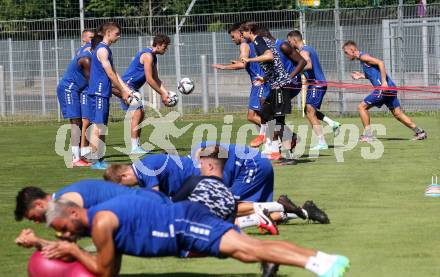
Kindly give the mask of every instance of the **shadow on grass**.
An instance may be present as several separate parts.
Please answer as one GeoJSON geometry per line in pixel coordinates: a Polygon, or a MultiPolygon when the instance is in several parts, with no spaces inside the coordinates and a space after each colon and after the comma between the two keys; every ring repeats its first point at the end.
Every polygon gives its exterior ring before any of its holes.
{"type": "Polygon", "coordinates": [[[393,141],[409,141],[409,139],[407,138],[403,138],[389,137],[390,138],[386,137],[388,138],[379,138],[380,140],[393,141]]]}
{"type": "MultiPolygon", "coordinates": [[[[249,273],[237,274],[214,274],[198,273],[176,272],[174,273],[162,273],[158,274],[154,273],[136,273],[122,274],[118,276],[123,277],[154,277],[152,276],[159,277],[203,277],[207,276],[216,277],[258,277],[262,275],[260,274],[249,273]]],[[[287,277],[287,275],[276,275],[282,277],[284,276],[287,277]]]]}

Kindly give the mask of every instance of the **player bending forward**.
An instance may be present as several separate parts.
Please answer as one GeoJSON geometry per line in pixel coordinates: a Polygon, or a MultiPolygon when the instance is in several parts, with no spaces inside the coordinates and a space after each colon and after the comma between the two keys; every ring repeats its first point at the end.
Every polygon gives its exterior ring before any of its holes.
{"type": "Polygon", "coordinates": [[[422,140],[427,138],[426,132],[422,129],[418,128],[414,122],[401,110],[399,101],[396,90],[387,90],[383,89],[389,87],[391,88],[397,86],[386,73],[385,65],[383,61],[373,57],[367,53],[360,51],[354,41],[348,40],[350,41],[345,42],[342,49],[349,60],[359,60],[364,73],[358,72],[357,71],[352,73],[352,78],[356,80],[361,79],[367,79],[376,87],[381,87],[382,89],[376,89],[361,102],[358,106],[358,108],[361,120],[364,127],[364,132],[359,141],[368,142],[374,139],[370,127],[370,118],[368,110],[374,106],[379,108],[385,104],[391,112],[395,118],[409,128],[413,130],[415,134],[413,140],[422,140]]]}
{"type": "Polygon", "coordinates": [[[285,241],[266,241],[258,240],[241,233],[239,228],[213,215],[203,204],[186,201],[169,205],[158,205],[154,202],[144,198],[135,196],[121,196],[88,209],[84,209],[69,201],[61,200],[50,203],[46,215],[48,225],[61,233],[66,240],[90,234],[97,249],[95,256],[79,248],[76,243],[64,242],[43,247],[43,254],[49,258],[60,258],[71,255],[84,265],[91,272],[100,276],[113,276],[117,274],[122,254],[144,257],[179,256],[187,251],[217,257],[231,257],[246,263],[253,262],[260,262],[266,264],[265,268],[275,268],[270,264],[288,265],[304,268],[314,273],[318,276],[342,276],[349,266],[349,259],[343,256],[327,254],[316,250],[306,249],[285,241]]]}

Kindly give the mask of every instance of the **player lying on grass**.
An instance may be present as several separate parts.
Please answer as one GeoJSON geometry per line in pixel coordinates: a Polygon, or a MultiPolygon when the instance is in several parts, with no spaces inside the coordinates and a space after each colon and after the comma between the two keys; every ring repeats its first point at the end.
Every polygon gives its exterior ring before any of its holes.
{"type": "Polygon", "coordinates": [[[240,232],[239,228],[214,216],[207,207],[201,204],[188,201],[167,205],[158,205],[152,201],[142,197],[126,195],[115,198],[88,209],[82,208],[72,202],[64,200],[58,200],[50,203],[46,214],[47,224],[61,234],[63,238],[71,240],[85,235],[90,234],[97,250],[96,257],[80,249],[76,243],[64,242],[43,247],[42,253],[49,258],[61,258],[67,255],[72,255],[90,271],[100,276],[113,276],[117,274],[122,254],[145,257],[180,256],[188,251],[216,257],[230,257],[245,262],[259,262],[295,266],[307,269],[319,276],[342,276],[349,266],[349,261],[345,256],[332,255],[309,249],[302,248],[285,241],[263,241],[252,238],[240,232]]]}
{"type": "Polygon", "coordinates": [[[69,64],[64,74],[57,87],[57,96],[64,119],[69,119],[72,126],[71,131],[71,146],[73,156],[72,165],[74,167],[90,166],[91,164],[84,160],[81,151],[86,145],[86,130],[89,124],[88,106],[86,105],[88,80],[90,75],[91,45],[91,39],[93,38],[94,32],[90,30],[84,30],[81,35],[83,44],[77,51],[75,55],[69,64]]]}
{"type": "Polygon", "coordinates": [[[334,121],[325,115],[320,111],[321,105],[325,94],[327,90],[327,85],[325,76],[320,63],[319,58],[314,48],[304,43],[302,35],[299,31],[295,30],[288,33],[287,38],[290,45],[300,52],[301,56],[305,59],[307,63],[303,72],[307,80],[308,85],[307,87],[307,91],[305,111],[307,118],[312,126],[313,129],[319,140],[318,144],[311,148],[313,150],[322,150],[329,149],[324,137],[322,128],[319,121],[320,120],[325,122],[332,127],[335,137],[338,133],[341,125],[339,122],[334,121]]]}
{"type": "Polygon", "coordinates": [[[349,40],[345,42],[342,49],[349,60],[359,60],[363,71],[363,73],[356,71],[351,74],[352,78],[356,80],[361,79],[367,79],[371,82],[373,86],[382,88],[376,89],[369,95],[357,106],[364,129],[363,135],[360,137],[360,141],[369,142],[374,138],[370,126],[370,118],[368,110],[375,106],[379,108],[385,104],[395,118],[409,128],[413,130],[415,134],[412,140],[422,140],[427,138],[426,132],[422,129],[418,128],[414,122],[401,110],[400,102],[397,96],[397,91],[392,88],[397,86],[386,73],[385,65],[383,61],[372,56],[367,53],[360,51],[354,41],[349,40]],[[389,90],[385,89],[389,87],[389,90]]]}
{"type": "MultiPolygon", "coordinates": [[[[262,223],[261,216],[255,214],[255,211],[266,209],[274,221],[281,222],[296,218],[308,219],[322,223],[330,223],[327,215],[323,212],[311,201],[307,201],[302,208],[297,206],[285,195],[280,196],[277,202],[272,202],[273,189],[274,185],[273,169],[269,161],[263,157],[259,151],[243,146],[222,145],[223,148],[228,149],[227,160],[223,172],[224,183],[229,187],[234,195],[239,197],[240,204],[237,211],[238,223],[239,227],[257,226],[262,223]],[[238,157],[236,153],[249,153],[251,150],[256,156],[248,159],[238,157]]],[[[194,175],[200,175],[200,170],[194,166],[194,161],[189,157],[183,157],[164,154],[152,154],[133,164],[111,164],[104,174],[104,179],[132,187],[137,184],[142,187],[158,189],[172,198],[182,187],[187,179],[194,175]]],[[[194,159],[196,159],[198,150],[207,145],[203,144],[194,148],[194,159]]]]}
{"type": "MultiPolygon", "coordinates": [[[[101,180],[95,180],[91,179],[77,182],[67,186],[52,194],[47,193],[37,187],[26,187],[20,190],[16,197],[16,207],[14,212],[16,221],[20,221],[25,218],[36,223],[45,222],[45,213],[47,209],[49,201],[56,199],[63,199],[72,201],[81,207],[88,208],[99,203],[106,201],[116,196],[127,194],[134,194],[149,198],[159,203],[170,203],[169,198],[159,192],[150,190],[124,187],[117,184],[101,180]]],[[[17,236],[16,243],[23,246],[28,247],[36,246],[46,241],[40,239],[32,236],[33,234],[30,229],[25,229],[20,236],[17,236]]]]}

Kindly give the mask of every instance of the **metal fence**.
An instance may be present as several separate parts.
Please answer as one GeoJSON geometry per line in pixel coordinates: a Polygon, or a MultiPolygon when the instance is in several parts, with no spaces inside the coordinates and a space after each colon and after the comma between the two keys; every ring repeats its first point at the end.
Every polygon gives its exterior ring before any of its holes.
{"type": "MultiPolygon", "coordinates": [[[[121,39],[111,47],[117,71],[122,74],[137,51],[149,45],[153,33],[167,33],[172,39],[172,44],[166,54],[159,57],[159,76],[170,90],[176,90],[176,81],[185,76],[195,79],[196,89],[190,96],[182,96],[177,109],[184,113],[203,113],[202,89],[207,86],[208,93],[209,112],[246,111],[250,85],[247,74],[243,71],[218,71],[211,68],[212,63],[228,63],[238,57],[238,47],[231,42],[226,30],[231,23],[246,20],[254,20],[268,27],[277,38],[285,38],[289,30],[300,29],[304,34],[306,43],[316,48],[328,80],[351,83],[350,72],[360,69],[359,63],[346,60],[341,50],[341,46],[345,40],[351,39],[357,42],[362,49],[385,61],[388,72],[398,85],[432,87],[434,91],[440,84],[440,5],[428,5],[422,18],[416,6],[399,6],[377,8],[314,10],[294,10],[174,16],[103,18],[85,18],[85,28],[95,28],[103,22],[110,20],[119,22],[123,28],[121,39]],[[207,71],[207,85],[202,85],[202,71],[207,71]],[[206,56],[207,70],[202,69],[201,56],[206,56]]],[[[79,43],[80,19],[48,19],[44,20],[0,22],[3,30],[0,34],[0,121],[16,121],[55,120],[60,118],[56,95],[56,86],[79,43]]],[[[340,113],[355,111],[357,104],[370,92],[366,89],[354,89],[330,87],[325,98],[323,110],[340,113]]],[[[399,96],[406,111],[425,111],[438,110],[440,106],[440,95],[420,89],[420,91],[402,91],[399,96]]],[[[144,91],[146,99],[160,107],[160,98],[146,85],[144,91]]],[[[111,112],[111,118],[120,118],[124,115],[118,106],[117,100],[114,96],[111,112]]]]}

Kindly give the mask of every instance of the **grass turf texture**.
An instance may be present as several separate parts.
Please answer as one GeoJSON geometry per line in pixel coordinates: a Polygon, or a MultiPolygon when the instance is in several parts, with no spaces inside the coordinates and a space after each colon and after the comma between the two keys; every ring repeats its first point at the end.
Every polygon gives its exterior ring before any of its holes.
{"type": "MultiPolygon", "coordinates": [[[[245,230],[259,238],[288,240],[302,246],[316,248],[331,253],[339,253],[349,256],[352,265],[348,276],[433,276],[438,274],[438,248],[440,240],[437,236],[440,225],[438,218],[440,211],[440,200],[424,197],[424,189],[430,182],[432,173],[440,174],[440,118],[438,114],[413,117],[415,121],[428,132],[429,139],[425,141],[408,141],[411,132],[391,117],[373,117],[373,123],[383,123],[387,128],[387,135],[380,138],[385,147],[384,155],[378,160],[366,160],[361,157],[360,148],[368,144],[358,144],[355,149],[344,153],[345,162],[337,163],[332,149],[322,151],[319,159],[301,158],[305,162],[295,165],[275,167],[275,195],[288,194],[296,203],[300,204],[311,198],[330,215],[331,225],[307,224],[298,219],[287,225],[278,226],[282,235],[276,237],[262,236],[253,228],[245,230]]],[[[62,159],[53,152],[57,124],[31,126],[20,125],[3,127],[0,142],[1,163],[0,218],[0,260],[3,276],[26,276],[27,259],[33,251],[15,246],[14,240],[22,228],[32,227],[41,237],[52,238],[53,232],[42,225],[35,225],[29,222],[15,222],[13,216],[16,192],[25,185],[38,185],[50,192],[72,182],[85,178],[99,178],[103,172],[84,168],[66,169],[62,159]]],[[[258,264],[243,264],[231,259],[223,260],[204,258],[181,260],[174,258],[145,259],[124,256],[121,276],[259,276],[258,264]]],[[[114,150],[112,146],[122,146],[122,123],[111,123],[109,131],[107,160],[111,162],[129,161],[127,157],[114,150]]],[[[208,121],[186,120],[179,122],[180,127],[193,121],[194,125],[183,137],[174,141],[182,153],[188,153],[194,127],[203,123],[215,123],[219,130],[223,120],[213,118],[208,121]]],[[[280,276],[313,276],[309,272],[291,267],[281,266],[280,276]]],[[[340,118],[341,123],[360,124],[358,118],[340,118]]],[[[245,120],[235,117],[233,135],[245,120]]],[[[150,131],[147,126],[142,137],[145,141],[150,131]]],[[[80,244],[85,246],[91,243],[85,238],[80,244]]],[[[293,119],[295,123],[306,124],[304,120],[293,119]]],[[[332,137],[328,134],[327,141],[332,145],[332,137]]]]}

